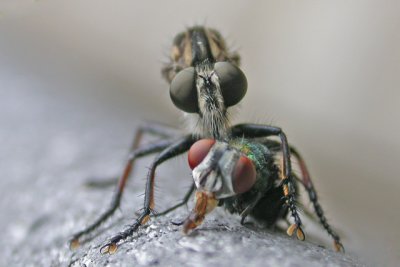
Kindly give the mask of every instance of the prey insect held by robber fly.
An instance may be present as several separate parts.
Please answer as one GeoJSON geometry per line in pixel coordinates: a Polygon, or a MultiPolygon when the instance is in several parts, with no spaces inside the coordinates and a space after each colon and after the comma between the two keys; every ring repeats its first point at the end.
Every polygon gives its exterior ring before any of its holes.
{"type": "MultiPolygon", "coordinates": [[[[213,139],[203,139],[196,142],[189,151],[188,156],[189,164],[193,171],[193,177],[196,187],[196,204],[192,211],[185,221],[183,231],[186,233],[200,225],[204,219],[206,214],[210,212],[217,206],[222,206],[230,212],[240,214],[242,223],[249,216],[267,226],[274,226],[278,220],[286,220],[289,208],[286,204],[284,194],[284,185],[282,186],[279,168],[276,163],[277,152],[279,152],[279,144],[275,141],[266,139],[262,140],[250,140],[242,138],[235,138],[228,141],[217,141],[213,139]]],[[[295,149],[291,147],[292,154],[298,159],[303,176],[295,180],[294,185],[296,192],[300,183],[306,190],[322,225],[334,241],[334,248],[339,251],[343,249],[339,236],[335,233],[327,222],[321,207],[317,201],[317,195],[314,188],[303,160],[295,149]]],[[[290,236],[295,232],[298,239],[304,240],[305,236],[303,230],[294,224],[286,230],[290,236]]]]}
{"type": "Polygon", "coordinates": [[[287,231],[291,236],[294,232],[301,241],[305,238],[296,202],[298,183],[291,169],[291,153],[298,158],[302,174],[300,179],[301,183],[306,189],[320,222],[333,239],[337,250],[343,249],[338,235],[331,229],[324,216],[303,160],[294,148],[289,145],[285,134],[279,127],[255,124],[242,124],[231,126],[229,119],[228,109],[240,102],[247,92],[247,78],[239,67],[240,58],[236,53],[229,51],[222,36],[214,29],[197,26],[189,28],[175,37],[171,51],[170,61],[161,72],[170,85],[170,97],[174,105],[183,112],[188,124],[188,134],[184,135],[175,130],[159,124],[146,124],[138,128],[124,169],[120,178],[110,206],[99,218],[87,227],[73,235],[69,246],[77,248],[81,242],[111,216],[119,206],[124,189],[137,158],[157,153],[148,171],[143,208],[137,219],[123,231],[113,236],[101,249],[101,253],[114,253],[120,243],[133,234],[152,217],[155,205],[154,198],[155,172],[160,164],[189,150],[189,162],[193,170],[194,183],[182,202],[156,215],[163,215],[187,203],[192,193],[196,189],[196,206],[185,222],[184,227],[185,232],[195,228],[202,222],[206,214],[221,203],[229,211],[240,214],[243,222],[247,216],[263,221],[269,225],[274,225],[279,219],[288,219],[292,222],[287,231]],[[160,141],[147,145],[141,145],[143,134],[152,134],[162,137],[160,141]],[[282,166],[278,167],[274,162],[278,154],[282,154],[282,166]],[[269,137],[278,137],[280,141],[274,141],[269,137]]]}

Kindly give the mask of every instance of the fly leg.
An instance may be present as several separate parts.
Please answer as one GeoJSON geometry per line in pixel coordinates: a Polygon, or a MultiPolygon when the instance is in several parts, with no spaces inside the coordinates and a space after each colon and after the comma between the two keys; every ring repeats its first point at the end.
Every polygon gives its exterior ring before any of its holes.
{"type": "Polygon", "coordinates": [[[184,197],[180,202],[173,206],[163,211],[153,215],[155,217],[157,217],[165,215],[170,212],[184,205],[186,205],[190,198],[193,192],[194,192],[195,186],[194,181],[189,189],[186,193],[184,197]]]}
{"type": "Polygon", "coordinates": [[[147,177],[146,187],[145,189],[144,206],[142,212],[132,225],[128,226],[128,228],[112,237],[105,245],[101,247],[100,252],[103,254],[107,253],[112,254],[116,251],[118,247],[118,243],[123,240],[132,235],[137,231],[140,226],[144,224],[150,219],[150,215],[153,211],[154,207],[154,195],[155,173],[157,166],[158,166],[165,161],[187,151],[194,142],[196,140],[190,135],[182,138],[164,149],[156,158],[151,165],[147,177]]]}
{"type": "Polygon", "coordinates": [[[240,214],[241,218],[241,222],[239,222],[243,225],[245,224],[245,220],[248,215],[252,212],[254,208],[258,203],[261,198],[262,198],[262,194],[260,193],[258,193],[256,197],[240,214]]]}
{"type": "MultiPolygon", "coordinates": [[[[340,240],[339,236],[331,227],[327,221],[322,208],[318,201],[317,193],[313,184],[307,167],[303,158],[296,148],[290,146],[289,148],[291,153],[296,159],[299,165],[301,173],[301,178],[295,177],[302,184],[306,190],[308,194],[309,198],[313,205],[316,214],[320,222],[323,227],[332,238],[334,241],[334,249],[337,251],[344,251],[344,248],[340,240]]],[[[274,148],[275,145],[278,150],[281,144],[276,141],[272,140],[267,140],[263,143],[270,147],[274,148]]],[[[313,217],[313,214],[307,214],[308,216],[313,217]]]]}
{"type": "MultiPolygon", "coordinates": [[[[139,148],[140,143],[144,134],[147,133],[158,135],[169,139],[172,137],[177,135],[177,131],[165,125],[156,123],[146,123],[138,128],[136,132],[131,146],[129,152],[129,156],[122,175],[119,179],[116,190],[112,199],[111,204],[107,210],[95,221],[89,226],[73,235],[70,241],[70,247],[73,249],[78,247],[81,243],[79,239],[95,230],[98,227],[106,220],[114,214],[115,210],[119,207],[121,198],[127,181],[132,171],[136,159],[142,157],[158,152],[169,146],[174,141],[168,140],[164,140],[151,144],[144,146],[146,147],[139,148]]],[[[97,182],[91,182],[92,186],[98,187],[97,182]]]]}
{"type": "Polygon", "coordinates": [[[248,138],[252,138],[272,136],[278,136],[281,141],[281,148],[283,155],[283,161],[281,173],[282,188],[286,202],[293,218],[294,222],[287,230],[288,235],[292,236],[295,231],[298,239],[303,240],[305,239],[305,235],[301,227],[302,223],[299,215],[297,210],[296,201],[296,195],[294,181],[292,175],[290,153],[288,142],[285,134],[280,128],[272,126],[265,125],[251,124],[240,124],[232,127],[231,132],[232,136],[237,137],[243,136],[248,138]]]}
{"type": "Polygon", "coordinates": [[[154,153],[158,152],[162,150],[171,145],[172,141],[168,140],[166,141],[164,140],[157,143],[151,144],[145,147],[141,148],[137,148],[131,151],[123,173],[118,183],[116,190],[112,199],[111,204],[107,210],[94,222],[84,229],[78,232],[73,235],[70,241],[70,247],[73,249],[78,248],[81,242],[80,238],[92,232],[111,216],[115,211],[119,207],[121,198],[126,184],[132,170],[135,159],[154,153]]]}

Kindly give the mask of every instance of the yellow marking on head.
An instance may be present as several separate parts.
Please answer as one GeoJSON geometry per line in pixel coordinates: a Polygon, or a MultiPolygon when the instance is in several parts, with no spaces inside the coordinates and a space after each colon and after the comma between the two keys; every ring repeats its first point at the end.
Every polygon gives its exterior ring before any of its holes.
{"type": "Polygon", "coordinates": [[[192,46],[191,40],[189,36],[188,32],[186,32],[185,35],[183,51],[183,55],[184,63],[186,66],[191,66],[192,62],[192,46]]]}
{"type": "Polygon", "coordinates": [[[171,50],[171,55],[170,55],[172,60],[176,62],[178,61],[181,56],[181,53],[178,47],[174,45],[171,50]]]}

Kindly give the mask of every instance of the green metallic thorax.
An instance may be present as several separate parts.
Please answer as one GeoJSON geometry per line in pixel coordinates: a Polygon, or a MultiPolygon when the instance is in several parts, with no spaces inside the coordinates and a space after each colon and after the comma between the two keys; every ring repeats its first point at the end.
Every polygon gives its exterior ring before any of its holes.
{"type": "Polygon", "coordinates": [[[252,161],[256,168],[257,173],[256,184],[254,185],[255,189],[259,189],[265,188],[268,184],[268,178],[271,174],[269,168],[268,168],[270,164],[273,160],[271,152],[269,151],[267,147],[259,143],[251,142],[246,139],[235,139],[229,142],[230,146],[235,148],[240,151],[252,161]]]}
{"type": "Polygon", "coordinates": [[[259,142],[252,142],[246,139],[241,139],[240,138],[229,141],[230,146],[240,151],[252,161],[255,166],[257,174],[256,177],[256,181],[253,187],[248,192],[224,199],[223,204],[226,209],[233,213],[242,213],[244,209],[250,205],[259,198],[266,195],[269,191],[273,189],[279,179],[278,168],[274,163],[274,154],[263,144],[259,142]]]}

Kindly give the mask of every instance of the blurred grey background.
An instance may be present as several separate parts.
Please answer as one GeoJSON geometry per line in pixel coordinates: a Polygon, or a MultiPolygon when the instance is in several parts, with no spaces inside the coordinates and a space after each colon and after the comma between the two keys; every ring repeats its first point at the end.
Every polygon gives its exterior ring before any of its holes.
{"type": "MultiPolygon", "coordinates": [[[[242,57],[242,68],[248,77],[249,89],[238,113],[234,115],[234,122],[270,123],[282,127],[286,132],[290,142],[300,150],[307,161],[323,206],[330,221],[342,235],[347,251],[358,256],[365,262],[382,266],[397,266],[400,258],[399,203],[400,178],[398,172],[400,145],[399,131],[400,99],[400,1],[223,1],[112,1],[0,0],[0,81],[1,207],[3,215],[0,220],[5,237],[16,245],[26,229],[25,212],[52,209],[59,198],[66,198],[64,186],[83,183],[83,177],[92,175],[112,175],[120,169],[135,128],[141,120],[161,121],[180,126],[180,114],[169,100],[168,85],[161,79],[160,68],[167,58],[171,41],[175,34],[192,25],[201,24],[218,29],[227,39],[231,48],[238,50],[242,57]],[[59,163],[49,167],[48,158],[59,163]],[[47,186],[52,189],[50,193],[41,193],[47,186]],[[104,169],[105,164],[115,167],[104,169]]],[[[184,168],[185,162],[182,158],[180,165],[184,168]]],[[[162,194],[172,194],[167,189],[162,194]]]]}

